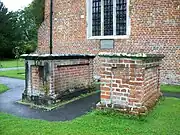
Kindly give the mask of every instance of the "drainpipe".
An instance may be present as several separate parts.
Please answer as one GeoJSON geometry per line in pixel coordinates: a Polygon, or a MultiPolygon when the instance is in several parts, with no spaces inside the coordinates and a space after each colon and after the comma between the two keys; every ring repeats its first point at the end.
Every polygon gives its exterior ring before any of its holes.
{"type": "Polygon", "coordinates": [[[53,22],[52,24],[53,18],[53,0],[50,0],[50,54],[52,54],[52,47],[53,49],[52,42],[52,29],[53,31],[52,26],[53,22]]]}

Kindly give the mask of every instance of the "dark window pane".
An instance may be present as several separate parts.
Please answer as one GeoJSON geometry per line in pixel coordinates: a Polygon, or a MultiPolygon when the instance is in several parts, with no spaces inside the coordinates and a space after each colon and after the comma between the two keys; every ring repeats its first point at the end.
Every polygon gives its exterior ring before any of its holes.
{"type": "Polygon", "coordinates": [[[93,3],[92,10],[92,36],[100,36],[101,34],[101,0],[93,0],[93,1],[92,5],[93,3]]]}
{"type": "Polygon", "coordinates": [[[104,0],[104,35],[113,35],[113,0],[104,0]]]}
{"type": "Polygon", "coordinates": [[[128,0],[117,0],[116,3],[116,35],[126,35],[126,10],[127,12],[126,5],[127,4],[126,1],[128,0]]]}

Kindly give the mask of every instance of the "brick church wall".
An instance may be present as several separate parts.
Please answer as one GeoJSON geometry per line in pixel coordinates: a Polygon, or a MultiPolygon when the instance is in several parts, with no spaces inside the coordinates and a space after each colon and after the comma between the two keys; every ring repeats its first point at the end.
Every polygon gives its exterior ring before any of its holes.
{"type": "MultiPolygon", "coordinates": [[[[130,20],[131,28],[130,37],[127,39],[118,39],[114,40],[114,49],[109,49],[105,50],[100,48],[100,40],[89,40],[85,37],[87,36],[86,30],[87,26],[86,19],[86,0],[54,0],[53,28],[53,53],[76,53],[83,54],[87,53],[98,54],[99,52],[130,53],[136,53],[163,54],[166,56],[163,60],[163,64],[161,74],[161,83],[180,83],[180,17],[179,19],[180,11],[180,0],[130,0],[130,20]]],[[[49,0],[46,0],[45,5],[45,20],[39,29],[38,40],[38,46],[37,53],[49,53],[49,0]]],[[[99,75],[99,71],[100,59],[97,57],[95,61],[95,74],[99,75]]]]}

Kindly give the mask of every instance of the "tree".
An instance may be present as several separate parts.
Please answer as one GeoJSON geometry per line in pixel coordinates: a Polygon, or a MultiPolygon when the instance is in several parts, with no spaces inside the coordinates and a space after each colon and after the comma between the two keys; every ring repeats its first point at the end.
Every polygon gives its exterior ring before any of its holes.
{"type": "Polygon", "coordinates": [[[44,8],[45,0],[33,0],[33,2],[28,6],[24,8],[24,10],[19,11],[18,14],[18,20],[17,24],[21,26],[19,26],[21,33],[21,34],[23,37],[22,44],[27,54],[35,50],[37,46],[37,39],[38,29],[41,24],[44,20],[44,8]]]}
{"type": "Polygon", "coordinates": [[[44,19],[44,0],[34,0],[30,5],[21,10],[14,12],[8,12],[8,10],[1,1],[0,4],[0,57],[7,58],[12,58],[16,55],[12,52],[16,47],[21,48],[22,52],[30,53],[34,51],[36,51],[35,50],[37,46],[37,39],[38,29],[44,19]]]}
{"type": "Polygon", "coordinates": [[[0,57],[12,57],[13,41],[15,37],[13,35],[14,31],[12,25],[13,25],[11,20],[12,18],[12,12],[8,12],[8,10],[1,1],[0,3],[0,57]]]}
{"type": "Polygon", "coordinates": [[[35,23],[38,28],[44,20],[44,16],[45,4],[45,0],[33,0],[33,1],[30,6],[32,7],[32,13],[35,19],[35,23]]]}
{"type": "Polygon", "coordinates": [[[17,33],[18,35],[21,34],[21,40],[18,45],[19,46],[22,48],[24,48],[24,50],[26,53],[30,53],[34,51],[35,51],[35,50],[37,46],[37,34],[38,28],[35,23],[35,19],[32,13],[32,7],[30,6],[27,7],[23,9],[25,10],[18,11],[17,14],[17,19],[16,23],[18,30],[21,33],[17,33]]]}

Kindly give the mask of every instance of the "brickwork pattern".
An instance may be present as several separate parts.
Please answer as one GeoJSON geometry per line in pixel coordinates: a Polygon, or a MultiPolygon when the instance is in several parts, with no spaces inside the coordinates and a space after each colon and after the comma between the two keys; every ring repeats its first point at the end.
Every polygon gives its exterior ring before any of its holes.
{"type": "MultiPolygon", "coordinates": [[[[114,40],[115,44],[114,49],[108,50],[100,50],[100,40],[88,40],[86,37],[86,30],[87,26],[86,19],[86,0],[54,0],[53,28],[53,53],[91,53],[96,54],[100,52],[106,52],[131,53],[135,52],[148,53],[158,53],[163,54],[166,56],[163,60],[163,63],[161,75],[161,82],[168,83],[176,83],[180,82],[180,29],[180,1],[178,0],[130,0],[130,13],[131,31],[129,39],[118,39],[114,40]]],[[[42,24],[39,30],[38,39],[38,46],[37,53],[49,53],[49,0],[46,0],[45,9],[45,20],[42,24]]],[[[99,60],[100,59],[96,58],[95,73],[99,74],[99,60]]]]}
{"type": "Polygon", "coordinates": [[[159,67],[155,67],[153,68],[147,69],[145,70],[144,83],[144,96],[143,101],[145,102],[149,100],[147,99],[150,99],[152,95],[156,94],[158,90],[158,92],[160,92],[159,77],[159,67]]]}
{"type": "Polygon", "coordinates": [[[33,82],[29,84],[32,86],[28,86],[30,90],[28,90],[33,92],[31,94],[37,95],[42,94],[43,96],[43,90],[46,88],[50,89],[49,90],[48,94],[56,97],[56,94],[59,98],[59,96],[74,92],[77,90],[85,89],[92,85],[93,79],[93,58],[80,58],[78,59],[73,59],[51,60],[48,61],[46,60],[36,63],[37,65],[34,65],[35,63],[32,63],[31,68],[31,73],[30,71],[31,76],[31,80],[29,81],[33,82]],[[48,66],[49,67],[45,67],[45,63],[48,63],[48,66]],[[46,73],[45,68],[47,68],[46,70],[50,73],[46,73]],[[46,74],[46,76],[45,77],[45,72],[46,74]]]}
{"type": "Polygon", "coordinates": [[[34,92],[34,93],[38,91],[39,94],[40,92],[43,88],[43,81],[44,83],[43,78],[43,74],[40,73],[43,71],[43,67],[35,66],[31,66],[32,84],[31,83],[32,87],[32,88],[34,92]]]}
{"type": "Polygon", "coordinates": [[[149,108],[149,104],[154,104],[158,99],[160,95],[160,88],[159,65],[160,64],[158,60],[153,60],[147,61],[135,59],[127,58],[102,58],[101,61],[102,64],[101,69],[101,88],[100,86],[101,92],[101,104],[104,105],[112,104],[113,106],[117,106],[121,108],[128,108],[132,110],[139,109],[143,107],[145,107],[149,108]]]}
{"type": "Polygon", "coordinates": [[[88,60],[84,61],[81,61],[81,64],[78,65],[62,66],[55,65],[54,72],[54,81],[55,79],[54,86],[55,86],[54,88],[56,93],[62,93],[68,90],[73,91],[77,89],[82,89],[87,88],[88,84],[89,86],[91,81],[92,82],[92,68],[90,71],[90,69],[88,60]]]}

